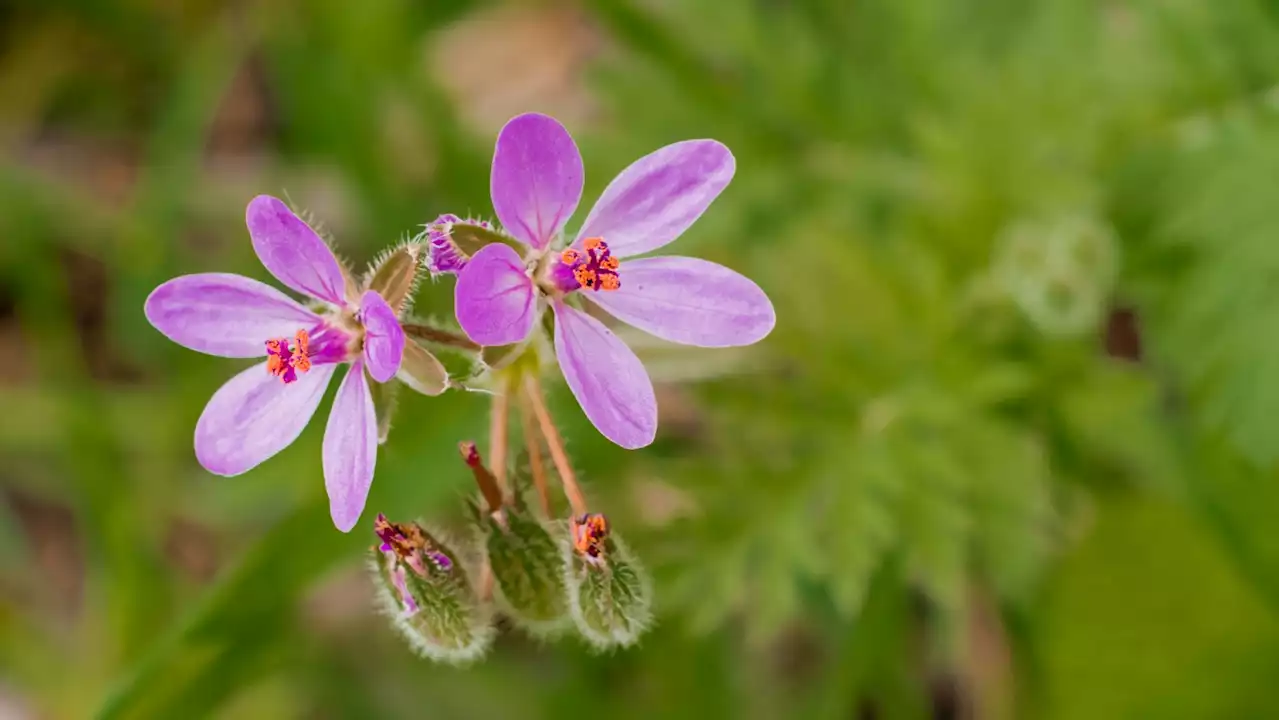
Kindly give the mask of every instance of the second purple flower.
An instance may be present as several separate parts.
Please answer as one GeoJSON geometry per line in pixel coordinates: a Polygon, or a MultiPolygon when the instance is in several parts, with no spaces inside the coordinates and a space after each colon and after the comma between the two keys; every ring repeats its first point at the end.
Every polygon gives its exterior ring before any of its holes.
{"type": "Polygon", "coordinates": [[[573,297],[585,298],[623,322],[663,339],[701,347],[747,346],[766,337],[776,323],[773,305],[757,284],[740,274],[713,262],[682,256],[640,257],[675,240],[701,215],[732,179],[736,165],[729,149],[715,140],[690,140],[666,146],[629,165],[608,185],[571,243],[564,243],[560,234],[581,200],[584,176],[582,159],[572,137],[558,121],[541,114],[524,114],[509,121],[498,135],[491,175],[491,197],[498,220],[517,243],[491,242],[464,262],[455,288],[455,310],[460,326],[474,342],[488,346],[510,345],[527,339],[547,306],[555,314],[554,349],[565,380],[589,419],[608,439],[629,450],[649,445],[656,435],[657,409],[652,382],[637,356],[604,324],[569,303],[573,297]]]}

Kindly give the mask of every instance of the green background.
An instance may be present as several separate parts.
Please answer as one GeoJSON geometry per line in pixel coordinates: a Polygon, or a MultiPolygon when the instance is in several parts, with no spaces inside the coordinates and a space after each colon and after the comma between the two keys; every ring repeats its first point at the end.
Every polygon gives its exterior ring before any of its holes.
{"type": "MultiPolygon", "coordinates": [[[[754,0],[594,0],[577,4],[318,0],[232,3],[155,0],[44,0],[0,7],[0,715],[37,718],[568,718],[1265,718],[1276,712],[1277,552],[1277,20],[1275,3],[1250,0],[754,0]],[[241,214],[251,196],[272,193],[307,208],[358,266],[443,212],[488,216],[487,177],[494,134],[509,117],[530,110],[557,115],[580,142],[588,174],[581,217],[608,180],[635,158],[672,141],[712,136],[736,153],[736,180],[671,251],[714,259],[753,277],[774,299],[779,324],[767,341],[747,350],[701,351],[634,340],[659,387],[659,441],[641,452],[620,451],[594,432],[558,382],[551,402],[589,495],[655,575],[657,623],[637,648],[599,656],[572,638],[543,644],[505,627],[486,661],[462,670],[418,660],[375,612],[359,554],[372,543],[371,516],[458,516],[470,480],[455,443],[485,436],[485,395],[403,396],[361,526],[344,536],[330,524],[319,471],[320,421],[272,461],[237,479],[213,478],[194,462],[191,431],[208,396],[242,365],[177,348],[146,323],[141,304],[153,287],[176,274],[222,270],[267,279],[249,244],[241,214]]],[[[424,286],[416,307],[448,319],[451,281],[424,286]]]]}

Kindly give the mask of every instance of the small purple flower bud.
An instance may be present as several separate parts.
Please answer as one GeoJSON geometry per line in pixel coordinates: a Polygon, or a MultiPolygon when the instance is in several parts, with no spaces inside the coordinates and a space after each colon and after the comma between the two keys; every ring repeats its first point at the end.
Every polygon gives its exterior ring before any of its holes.
{"type": "Polygon", "coordinates": [[[456,274],[464,267],[468,258],[451,239],[452,225],[462,221],[457,215],[445,214],[437,218],[427,229],[428,247],[427,266],[433,276],[449,273],[456,274]]]}
{"type": "Polygon", "coordinates": [[[494,636],[491,611],[474,593],[465,573],[457,562],[458,556],[416,523],[391,523],[380,513],[375,521],[375,532],[381,542],[371,550],[371,569],[378,582],[381,600],[395,627],[419,654],[438,661],[463,664],[476,660],[486,652],[494,636]]]}
{"type": "Polygon", "coordinates": [[[452,214],[443,214],[427,226],[427,267],[434,277],[444,274],[456,274],[464,268],[475,253],[485,246],[496,242],[514,246],[519,245],[513,239],[494,229],[491,223],[478,219],[462,219],[452,214]]]}

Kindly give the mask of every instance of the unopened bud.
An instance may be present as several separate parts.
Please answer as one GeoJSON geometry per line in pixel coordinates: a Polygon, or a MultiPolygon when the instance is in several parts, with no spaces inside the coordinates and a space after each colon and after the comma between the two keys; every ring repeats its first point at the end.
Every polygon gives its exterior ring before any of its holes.
{"type": "Polygon", "coordinates": [[[428,253],[426,263],[433,276],[459,273],[475,253],[485,246],[497,242],[503,243],[518,248],[516,241],[497,230],[488,222],[475,219],[462,219],[455,215],[447,214],[439,217],[426,228],[428,253]]]}
{"type": "Polygon", "coordinates": [[[507,506],[501,513],[501,521],[492,515],[485,517],[481,527],[489,560],[495,578],[498,598],[514,621],[536,636],[547,636],[560,632],[568,623],[564,569],[560,548],[543,522],[529,512],[527,506],[507,506]]]}
{"type": "Polygon", "coordinates": [[[633,645],[652,622],[651,604],[652,584],[644,569],[626,545],[611,530],[603,515],[585,514],[570,520],[571,540],[565,544],[563,557],[571,616],[580,633],[599,650],[633,645]]]}
{"type": "Polygon", "coordinates": [[[434,660],[462,665],[476,660],[487,651],[495,634],[489,610],[476,596],[455,553],[415,523],[390,523],[381,513],[374,522],[380,545],[373,547],[371,565],[378,583],[381,599],[395,626],[419,654],[434,660]]]}
{"type": "Polygon", "coordinates": [[[407,311],[418,279],[419,261],[423,248],[416,243],[408,242],[385,253],[372,263],[366,277],[366,287],[379,293],[399,318],[407,311]]]}

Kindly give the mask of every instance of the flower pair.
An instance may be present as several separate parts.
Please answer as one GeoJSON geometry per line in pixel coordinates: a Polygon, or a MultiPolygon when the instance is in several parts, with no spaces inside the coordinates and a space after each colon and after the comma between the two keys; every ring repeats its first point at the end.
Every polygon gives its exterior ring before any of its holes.
{"type": "Polygon", "coordinates": [[[687,229],[731,181],[735,165],[728,148],[712,140],[683,141],[663,148],[631,164],[610,183],[571,243],[561,233],[580,202],[584,176],[581,156],[568,132],[551,117],[527,113],[508,122],[497,137],[490,193],[502,231],[483,223],[442,215],[423,245],[411,243],[370,271],[365,282],[359,285],[317,234],[278,199],[260,195],[248,205],[246,220],[254,248],[263,265],[283,285],[314,300],[308,308],[268,285],[239,275],[212,273],[181,276],[162,284],[145,301],[146,318],[165,336],[190,349],[221,357],[265,358],[264,362],[241,372],[215,392],[196,425],[194,450],[201,465],[214,474],[234,477],[251,469],[294,442],[314,413],[338,365],[348,365],[324,431],[322,466],[334,524],[349,532],[362,513],[375,468],[378,428],[369,380],[384,384],[395,378],[428,395],[444,390],[444,368],[420,346],[406,339],[402,323],[417,272],[424,263],[434,274],[457,274],[454,309],[462,329],[479,346],[516,345],[528,341],[548,307],[554,316],[553,346],[565,379],[589,419],[609,439],[626,448],[646,447],[656,437],[657,411],[653,385],[637,356],[600,321],[572,304],[582,297],[621,321],[668,341],[705,347],[751,345],[771,332],[775,319],[771,302],[754,282],[718,264],[687,257],[637,257],[667,245],[687,229]],[[409,282],[389,279],[393,256],[404,262],[409,282]],[[478,232],[481,241],[465,248],[458,241],[467,227],[478,232]]]}

